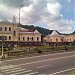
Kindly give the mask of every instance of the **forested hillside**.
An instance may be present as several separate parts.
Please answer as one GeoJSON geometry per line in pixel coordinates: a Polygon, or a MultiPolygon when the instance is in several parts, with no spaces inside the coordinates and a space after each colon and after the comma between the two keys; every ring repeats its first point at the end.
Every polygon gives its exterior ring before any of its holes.
{"type": "MultiPolygon", "coordinates": [[[[41,35],[45,35],[44,36],[52,33],[53,30],[51,30],[37,26],[31,25],[22,25],[22,27],[28,29],[37,30],[41,33],[43,34],[41,35]]],[[[57,31],[60,35],[69,35],[67,34],[61,33],[57,31]]],[[[75,34],[75,31],[72,33],[70,34],[75,34]]]]}
{"type": "Polygon", "coordinates": [[[74,32],[71,34],[75,34],[75,30],[74,32]]]}
{"type": "Polygon", "coordinates": [[[37,26],[29,25],[22,25],[22,27],[28,29],[37,30],[44,35],[46,35],[51,34],[53,30],[51,30],[43,28],[37,26]]]}

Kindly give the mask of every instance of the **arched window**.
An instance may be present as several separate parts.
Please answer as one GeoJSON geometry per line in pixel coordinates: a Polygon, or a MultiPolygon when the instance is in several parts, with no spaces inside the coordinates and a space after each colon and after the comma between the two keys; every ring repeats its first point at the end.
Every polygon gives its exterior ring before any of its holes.
{"type": "Polygon", "coordinates": [[[0,31],[2,31],[2,27],[0,27],[0,31]]]}
{"type": "Polygon", "coordinates": [[[20,40],[20,37],[18,37],[18,40],[20,40]]]}
{"type": "Polygon", "coordinates": [[[52,42],[52,39],[50,39],[50,42],[52,42]]]}
{"type": "Polygon", "coordinates": [[[66,38],[65,41],[66,43],[66,38]]]}
{"type": "Polygon", "coordinates": [[[63,39],[61,39],[61,42],[63,42],[63,39]]]}
{"type": "Polygon", "coordinates": [[[11,31],[11,27],[9,27],[9,31],[11,31]]]}
{"type": "Polygon", "coordinates": [[[32,36],[32,40],[33,42],[33,38],[32,36]]]}
{"type": "Polygon", "coordinates": [[[56,42],[58,42],[58,39],[56,37],[56,42]]]}
{"type": "Polygon", "coordinates": [[[11,40],[11,36],[9,36],[9,40],[11,40]]]}
{"type": "Polygon", "coordinates": [[[5,35],[4,40],[7,40],[7,36],[6,37],[5,35]]]}
{"type": "Polygon", "coordinates": [[[14,36],[16,36],[16,31],[14,31],[14,36]]]}
{"type": "Polygon", "coordinates": [[[70,40],[71,42],[71,37],[70,40]]]}
{"type": "Polygon", "coordinates": [[[39,37],[37,37],[37,41],[39,41],[39,37]]]}
{"type": "Polygon", "coordinates": [[[27,37],[27,41],[29,41],[29,37],[27,37]]]}
{"type": "Polygon", "coordinates": [[[23,37],[23,40],[25,40],[25,37],[23,37]]]}
{"type": "Polygon", "coordinates": [[[7,31],[7,27],[5,27],[5,31],[7,31]]]}

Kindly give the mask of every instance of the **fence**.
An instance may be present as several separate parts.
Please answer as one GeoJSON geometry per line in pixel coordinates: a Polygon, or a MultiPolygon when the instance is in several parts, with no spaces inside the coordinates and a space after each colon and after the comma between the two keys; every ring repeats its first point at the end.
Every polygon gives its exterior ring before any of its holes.
{"type": "MultiPolygon", "coordinates": [[[[37,47],[31,47],[23,48],[19,48],[19,50],[14,49],[14,50],[9,51],[5,51],[4,54],[7,54],[8,58],[10,56],[23,56],[32,55],[36,54],[34,55],[41,53],[52,53],[59,52],[70,51],[75,50],[75,46],[50,46],[46,47],[41,47],[43,48],[37,47]]],[[[1,55],[1,50],[0,53],[1,55]]]]}

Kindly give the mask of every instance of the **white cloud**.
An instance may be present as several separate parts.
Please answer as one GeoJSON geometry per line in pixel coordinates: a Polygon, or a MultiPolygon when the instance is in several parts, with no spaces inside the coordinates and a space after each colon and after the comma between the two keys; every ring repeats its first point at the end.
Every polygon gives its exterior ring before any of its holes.
{"type": "MultiPolygon", "coordinates": [[[[27,0],[29,1],[24,0],[20,0],[19,3],[17,2],[14,1],[16,0],[12,0],[12,2],[8,0],[8,4],[7,2],[5,3],[0,3],[0,15],[1,19],[4,18],[6,19],[12,17],[14,15],[16,15],[18,21],[19,12],[19,8],[23,2],[24,6],[23,8],[22,6],[20,13],[21,11],[21,23],[26,24],[35,24],[39,22],[46,24],[45,27],[47,25],[48,28],[51,29],[57,30],[61,32],[65,32],[68,33],[73,31],[72,25],[73,27],[73,21],[71,20],[64,20],[64,18],[60,11],[62,9],[62,5],[57,1],[59,0],[27,0]],[[11,5],[9,4],[14,3],[11,5]],[[18,6],[16,5],[18,4],[18,6]]],[[[69,0],[68,0],[69,2],[71,1],[69,0]]]]}
{"type": "Polygon", "coordinates": [[[59,20],[58,20],[52,23],[48,23],[48,27],[53,30],[57,30],[62,33],[71,33],[73,30],[73,21],[71,20],[65,20],[61,19],[59,20]]]}
{"type": "Polygon", "coordinates": [[[0,19],[7,19],[5,18],[10,19],[11,17],[13,12],[11,12],[13,11],[9,12],[7,7],[1,4],[0,7],[0,19]]]}
{"type": "Polygon", "coordinates": [[[48,11],[53,15],[57,15],[57,17],[60,13],[61,5],[57,2],[55,3],[48,3],[47,6],[48,11]]]}

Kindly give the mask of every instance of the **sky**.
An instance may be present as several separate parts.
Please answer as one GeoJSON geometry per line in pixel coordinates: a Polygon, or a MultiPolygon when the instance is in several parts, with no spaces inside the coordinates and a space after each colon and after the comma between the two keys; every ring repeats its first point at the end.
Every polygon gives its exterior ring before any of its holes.
{"type": "Polygon", "coordinates": [[[28,25],[26,24],[31,25],[38,26],[49,29],[50,30],[56,30],[62,33],[73,33],[71,32],[75,31],[75,17],[74,13],[75,9],[74,6],[75,8],[74,2],[75,4],[75,0],[0,0],[0,21],[4,19],[6,19],[10,21],[12,21],[13,16],[15,16],[18,23],[19,21],[19,9],[20,9],[20,19],[21,17],[20,22],[24,25],[28,25]],[[21,9],[19,8],[23,5],[23,7],[21,9]]]}

